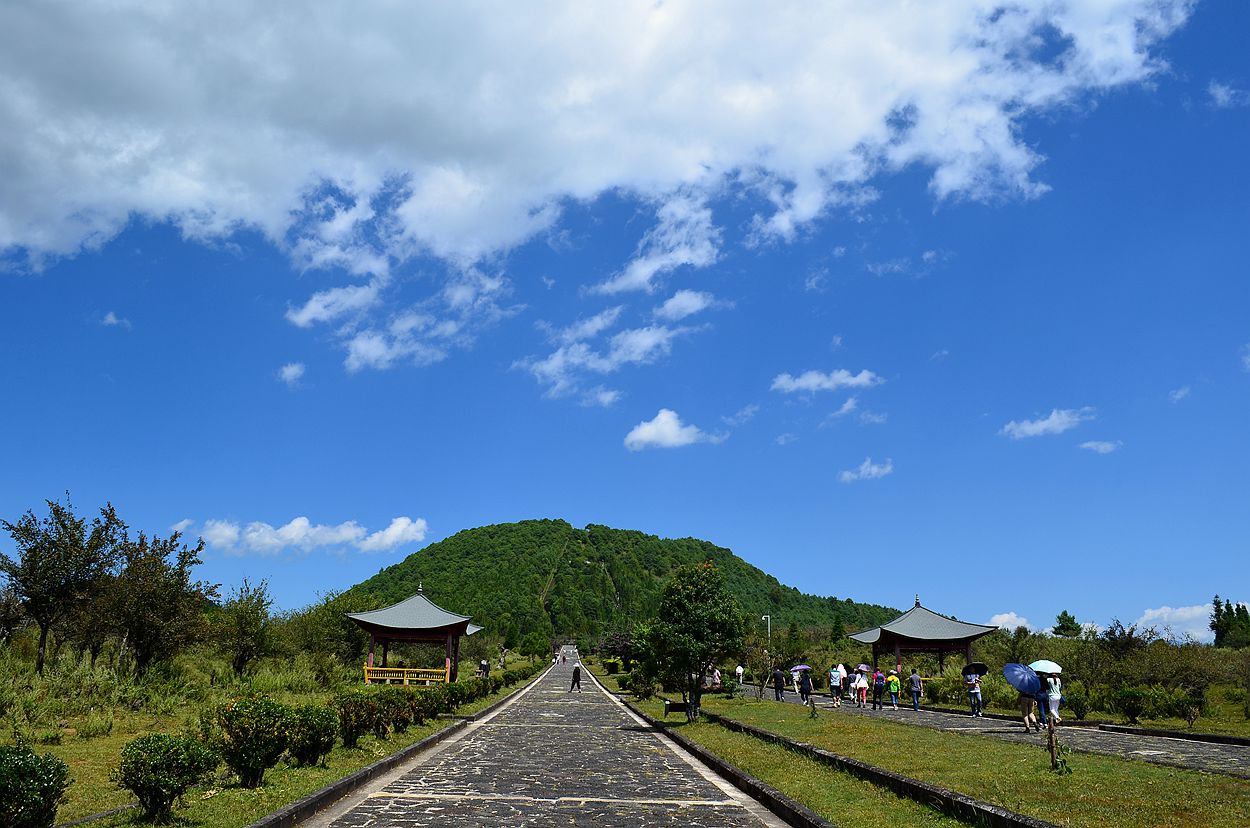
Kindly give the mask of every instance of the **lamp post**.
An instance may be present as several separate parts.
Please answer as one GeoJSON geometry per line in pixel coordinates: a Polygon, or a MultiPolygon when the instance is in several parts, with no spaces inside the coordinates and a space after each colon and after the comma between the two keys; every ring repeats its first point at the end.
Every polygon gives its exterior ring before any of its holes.
{"type": "Polygon", "coordinates": [[[767,629],[768,649],[771,650],[771,615],[761,615],[761,620],[765,620],[767,623],[767,629]]]}

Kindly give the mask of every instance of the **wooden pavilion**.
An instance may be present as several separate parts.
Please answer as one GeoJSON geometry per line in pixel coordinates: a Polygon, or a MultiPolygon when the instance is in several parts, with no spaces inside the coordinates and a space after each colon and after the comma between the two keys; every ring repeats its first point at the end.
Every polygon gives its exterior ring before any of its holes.
{"type": "Polygon", "coordinates": [[[896,670],[902,675],[902,652],[937,652],[940,673],[945,653],[962,653],[969,664],[972,660],[971,643],[991,632],[997,627],[957,621],[938,614],[922,606],[917,594],[914,607],[886,624],[849,635],[850,639],[872,646],[872,661],[875,669],[881,652],[893,653],[896,670]]]}
{"type": "Polygon", "coordinates": [[[350,619],[370,635],[368,656],[364,669],[365,684],[380,683],[425,684],[454,682],[457,678],[460,638],[481,631],[481,627],[471,623],[471,617],[450,612],[433,603],[420,588],[416,594],[394,605],[374,611],[346,614],[350,619]],[[387,665],[389,645],[396,642],[427,643],[444,643],[445,661],[443,668],[392,668],[387,665]],[[381,666],[375,666],[375,648],[379,642],[382,647],[381,666]]]}

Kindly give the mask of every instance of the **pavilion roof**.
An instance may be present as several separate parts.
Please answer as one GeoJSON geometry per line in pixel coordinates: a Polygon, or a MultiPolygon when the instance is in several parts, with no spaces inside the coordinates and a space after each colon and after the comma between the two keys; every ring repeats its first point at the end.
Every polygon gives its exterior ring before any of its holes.
{"type": "Polygon", "coordinates": [[[483,629],[479,626],[468,623],[471,617],[450,612],[434,603],[419,589],[416,594],[396,604],[378,610],[356,613],[347,613],[348,617],[361,624],[400,631],[434,630],[456,625],[467,625],[465,634],[470,635],[483,629]]]}
{"type": "Polygon", "coordinates": [[[851,634],[850,638],[861,643],[874,644],[881,640],[883,635],[888,638],[893,637],[924,641],[939,641],[970,640],[988,634],[996,628],[992,625],[983,625],[953,620],[923,607],[917,597],[916,606],[887,623],[877,627],[851,634]]]}

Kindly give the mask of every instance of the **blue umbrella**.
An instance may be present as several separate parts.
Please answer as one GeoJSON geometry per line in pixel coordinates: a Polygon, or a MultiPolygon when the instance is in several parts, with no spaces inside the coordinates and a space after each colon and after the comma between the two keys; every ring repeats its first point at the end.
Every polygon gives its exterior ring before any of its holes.
{"type": "Polygon", "coordinates": [[[1062,673],[1062,667],[1053,661],[1044,659],[1031,662],[1028,666],[1036,672],[1051,674],[1058,674],[1062,673]]]}
{"type": "Polygon", "coordinates": [[[1033,696],[1038,692],[1041,686],[1040,679],[1034,670],[1026,665],[1015,663],[1008,663],[1003,668],[1003,674],[1009,684],[1023,694],[1033,696]]]}

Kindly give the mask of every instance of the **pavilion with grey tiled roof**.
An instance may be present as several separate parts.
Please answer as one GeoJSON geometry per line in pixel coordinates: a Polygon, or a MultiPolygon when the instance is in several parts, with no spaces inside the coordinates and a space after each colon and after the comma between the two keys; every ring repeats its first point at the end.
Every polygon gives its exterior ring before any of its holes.
{"type": "Polygon", "coordinates": [[[434,673],[440,673],[443,681],[456,681],[458,671],[459,641],[461,637],[474,634],[483,628],[471,623],[471,618],[445,610],[426,597],[420,587],[416,594],[396,604],[378,610],[356,613],[346,613],[348,617],[370,635],[368,659],[365,666],[366,682],[402,680],[408,684],[410,678],[435,679],[434,673]],[[389,645],[394,642],[445,643],[445,664],[443,670],[404,670],[386,667],[389,645]],[[375,647],[379,642],[383,646],[381,668],[375,667],[375,647]]]}
{"type": "Polygon", "coordinates": [[[897,670],[902,673],[902,652],[937,652],[940,671],[944,654],[963,652],[968,662],[972,661],[971,645],[973,641],[992,632],[997,627],[959,621],[943,616],[922,606],[917,595],[914,607],[886,624],[849,635],[851,639],[872,646],[872,660],[875,668],[880,652],[894,653],[897,670]]]}

